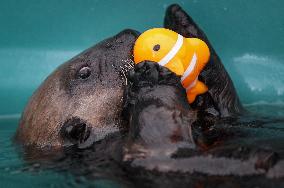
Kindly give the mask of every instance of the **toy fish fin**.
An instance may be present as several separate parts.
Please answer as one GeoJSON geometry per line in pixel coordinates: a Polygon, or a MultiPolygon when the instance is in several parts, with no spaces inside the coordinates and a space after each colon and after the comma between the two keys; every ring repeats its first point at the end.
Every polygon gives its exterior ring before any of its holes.
{"type": "Polygon", "coordinates": [[[190,104],[193,103],[197,95],[203,94],[204,93],[208,91],[208,87],[202,82],[198,80],[197,80],[196,84],[191,89],[187,90],[187,98],[190,104]]]}

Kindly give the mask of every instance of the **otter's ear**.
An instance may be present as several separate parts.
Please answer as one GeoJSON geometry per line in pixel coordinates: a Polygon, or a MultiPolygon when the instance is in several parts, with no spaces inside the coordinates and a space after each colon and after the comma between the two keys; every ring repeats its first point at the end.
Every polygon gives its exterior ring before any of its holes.
{"type": "Polygon", "coordinates": [[[193,20],[179,5],[175,4],[173,4],[168,7],[165,14],[164,23],[164,27],[172,30],[184,36],[185,37],[198,38],[206,42],[210,47],[211,49],[211,46],[205,34],[197,25],[193,20]]]}

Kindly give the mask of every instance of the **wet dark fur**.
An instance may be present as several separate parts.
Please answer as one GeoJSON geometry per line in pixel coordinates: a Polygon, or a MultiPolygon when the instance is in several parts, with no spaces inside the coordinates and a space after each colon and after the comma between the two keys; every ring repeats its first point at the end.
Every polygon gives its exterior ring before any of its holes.
{"type": "MultiPolygon", "coordinates": [[[[149,170],[167,171],[165,168],[175,172],[183,171],[189,173],[194,171],[202,173],[208,173],[212,175],[228,175],[233,174],[242,176],[247,175],[263,175],[274,167],[283,157],[284,151],[277,149],[278,145],[274,143],[268,143],[264,145],[258,145],[246,143],[251,136],[246,123],[240,122],[239,118],[219,118],[210,113],[192,109],[187,103],[186,95],[180,83],[178,76],[172,73],[167,69],[152,62],[144,62],[136,66],[134,70],[130,72],[129,78],[130,82],[128,86],[125,108],[128,112],[129,126],[128,140],[125,146],[124,161],[130,162],[131,166],[145,168],[149,170]],[[201,165],[204,161],[208,161],[208,165],[205,169],[201,168],[192,167],[193,163],[201,165]],[[214,166],[213,163],[219,163],[225,166],[214,166]],[[226,164],[233,169],[227,170],[226,164]]],[[[279,166],[283,165],[281,161],[279,166]]]]}

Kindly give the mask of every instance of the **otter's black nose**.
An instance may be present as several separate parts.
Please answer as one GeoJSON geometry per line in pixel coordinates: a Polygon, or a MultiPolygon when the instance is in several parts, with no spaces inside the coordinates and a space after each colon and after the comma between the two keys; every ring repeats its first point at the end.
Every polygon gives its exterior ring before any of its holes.
{"type": "Polygon", "coordinates": [[[91,127],[88,126],[86,122],[81,119],[77,117],[73,117],[73,118],[66,120],[64,124],[61,129],[60,134],[64,142],[64,145],[75,145],[79,147],[77,148],[84,148],[88,147],[93,144],[94,139],[94,135],[92,134],[91,127]]]}

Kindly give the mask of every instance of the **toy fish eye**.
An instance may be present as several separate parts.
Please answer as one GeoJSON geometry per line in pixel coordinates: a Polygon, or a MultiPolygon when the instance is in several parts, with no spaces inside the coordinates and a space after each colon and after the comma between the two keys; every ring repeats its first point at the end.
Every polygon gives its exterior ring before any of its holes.
{"type": "Polygon", "coordinates": [[[91,74],[91,69],[87,66],[85,66],[81,68],[78,73],[78,77],[82,79],[87,79],[91,74]]]}
{"type": "Polygon", "coordinates": [[[158,45],[157,43],[153,48],[154,51],[159,51],[160,47],[159,43],[158,45]]]}

